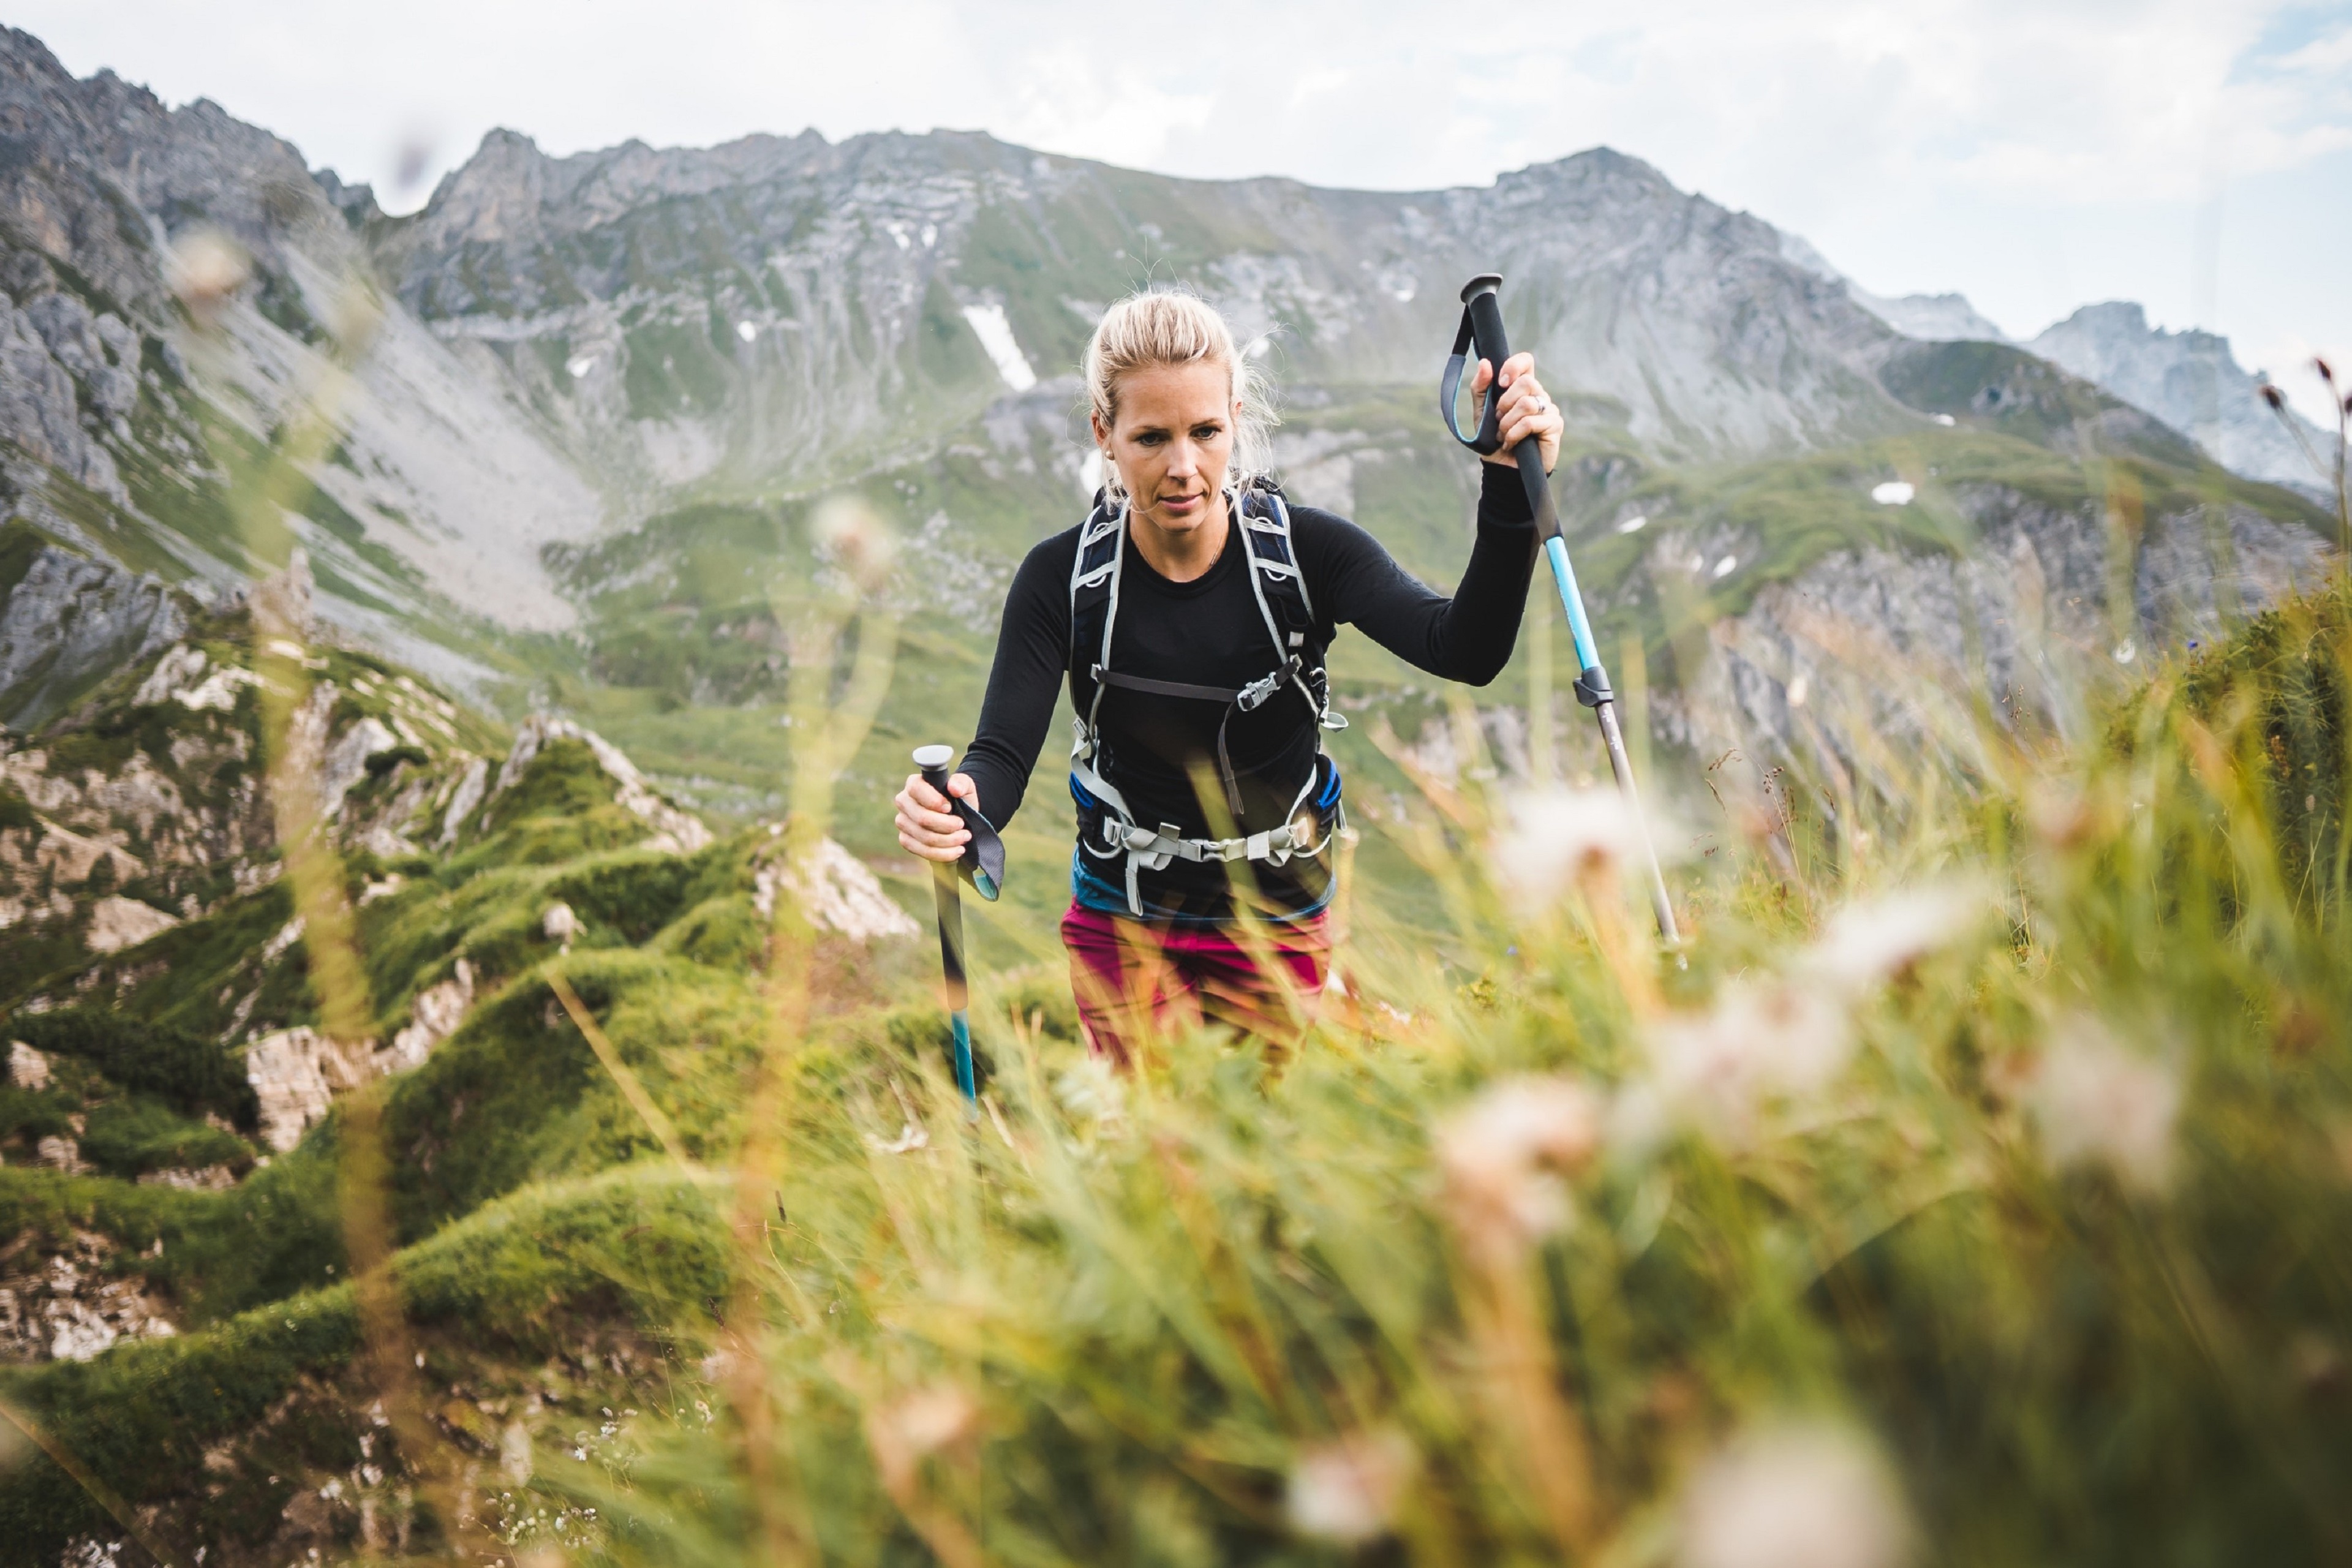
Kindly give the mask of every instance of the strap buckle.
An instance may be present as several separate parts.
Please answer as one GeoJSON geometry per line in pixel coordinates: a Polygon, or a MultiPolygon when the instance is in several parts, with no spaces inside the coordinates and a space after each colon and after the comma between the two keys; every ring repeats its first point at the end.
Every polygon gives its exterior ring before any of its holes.
{"type": "Polygon", "coordinates": [[[1287,671],[1276,671],[1268,674],[1241,689],[1234,700],[1236,707],[1243,712],[1250,712],[1262,706],[1275,695],[1287,671]]]}

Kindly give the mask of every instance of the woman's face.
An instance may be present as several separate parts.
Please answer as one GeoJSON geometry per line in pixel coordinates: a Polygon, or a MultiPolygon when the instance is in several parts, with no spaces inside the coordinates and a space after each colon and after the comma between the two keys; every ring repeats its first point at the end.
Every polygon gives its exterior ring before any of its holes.
{"type": "Polygon", "coordinates": [[[1221,498],[1232,456],[1239,405],[1229,368],[1220,362],[1206,361],[1132,371],[1118,382],[1116,425],[1107,430],[1097,415],[1093,432],[1108,460],[1115,464],[1137,515],[1172,533],[1198,531],[1220,514],[1221,498]]]}

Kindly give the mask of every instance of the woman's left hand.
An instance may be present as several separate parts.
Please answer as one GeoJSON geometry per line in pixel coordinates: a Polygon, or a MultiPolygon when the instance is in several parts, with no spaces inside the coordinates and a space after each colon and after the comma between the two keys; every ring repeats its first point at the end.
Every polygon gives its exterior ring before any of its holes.
{"type": "MultiPolygon", "coordinates": [[[[1484,461],[1507,467],[1517,467],[1514,452],[1520,442],[1532,435],[1538,439],[1545,471],[1549,474],[1557,465],[1565,419],[1535,376],[1532,354],[1519,352],[1504,361],[1500,376],[1499,431],[1503,444],[1497,452],[1485,456],[1484,461]]],[[[1496,378],[1489,361],[1480,360],[1472,384],[1481,419],[1488,387],[1496,378]]]]}

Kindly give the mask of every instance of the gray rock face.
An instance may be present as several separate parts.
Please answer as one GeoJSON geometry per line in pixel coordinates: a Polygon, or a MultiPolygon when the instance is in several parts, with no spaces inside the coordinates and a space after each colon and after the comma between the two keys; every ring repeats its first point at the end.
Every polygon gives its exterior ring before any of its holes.
{"type": "Polygon", "coordinates": [[[37,297],[20,311],[0,300],[0,436],[30,458],[118,504],[129,499],[116,465],[98,436],[101,420],[118,421],[137,404],[138,384],[134,372],[114,364],[86,306],[68,296],[52,293],[37,297]]]}
{"type": "MultiPolygon", "coordinates": [[[[1895,788],[1922,755],[1970,763],[1979,756],[1987,722],[2004,730],[2027,720],[2067,733],[2083,722],[2086,699],[2104,685],[2133,677],[2161,647],[2211,641],[2233,620],[2317,583],[2332,569],[2333,554],[2315,534],[2234,506],[2218,524],[2195,512],[2153,515],[2137,547],[2117,560],[2118,542],[2095,507],[2068,511],[2001,487],[1977,487],[1956,498],[1983,545],[1969,554],[1870,549],[1835,552],[1788,582],[1765,588],[1743,615],[1716,622],[1700,671],[1658,710],[1658,735],[1708,758],[1738,747],[1752,759],[1794,759],[1895,788]]],[[[1653,572],[1675,570],[1673,562],[1653,561],[1653,572]]]]}
{"type": "MultiPolygon", "coordinates": [[[[2151,329],[2139,304],[2110,302],[2084,307],[2025,344],[2033,353],[2100,384],[2193,437],[2215,460],[2247,476],[2309,489],[2323,479],[2259,395],[2260,380],[2237,365],[2226,338],[2200,331],[2169,331],[2151,329]]],[[[2323,458],[2332,452],[2334,437],[2295,416],[2323,458]]]]}
{"type": "Polygon", "coordinates": [[[2008,341],[1997,325],[1979,312],[1964,296],[1954,292],[1936,295],[1917,294],[1891,298],[1871,294],[1857,288],[1852,290],[1857,301],[1903,335],[1925,341],[2008,341]]]}
{"type": "MultiPolygon", "coordinates": [[[[30,35],[0,29],[0,461],[21,489],[69,479],[201,575],[233,581],[250,566],[236,540],[222,537],[221,500],[188,493],[223,479],[196,412],[199,405],[262,440],[325,369],[320,361],[352,282],[372,283],[372,263],[352,223],[289,144],[202,100],[176,110],[106,72],[78,81],[30,35]],[[250,257],[252,279],[212,312],[217,332],[199,341],[172,295],[173,252],[203,230],[250,257]],[[201,527],[182,521],[193,503],[201,527]]],[[[433,617],[447,605],[519,627],[556,630],[572,619],[538,561],[542,544],[585,536],[604,519],[605,504],[499,384],[438,342],[396,306],[383,322],[341,416],[340,458],[315,474],[330,499],[411,570],[406,575],[327,529],[306,530],[306,541],[357,594],[328,595],[320,606],[329,618],[427,663],[435,644],[405,634],[404,617],[433,617]]],[[[86,513],[81,497],[64,495],[58,509],[86,513]]]]}
{"type": "Polygon", "coordinates": [[[943,416],[975,415],[1021,379],[992,363],[971,314],[998,312],[1034,375],[1067,373],[1099,304],[1150,277],[1188,280],[1229,310],[1245,336],[1269,335],[1287,377],[1357,384],[1424,381],[1452,333],[1461,280],[1493,267],[1507,274],[1510,315],[1581,415],[1664,452],[1706,455],[1788,448],[1906,423],[1869,374],[1887,329],[1833,286],[1786,260],[1770,226],[1677,190],[1645,163],[1603,149],[1505,176],[1492,187],[1400,195],[1325,190],[1281,180],[1184,183],[1036,154],[977,135],[752,138],[700,153],[625,147],[554,159],[511,132],[496,132],[376,254],[404,300],[446,338],[488,347],[520,397],[562,424],[575,453],[652,482],[719,472],[809,474],[911,439],[943,416]]]}
{"type": "Polygon", "coordinates": [[[0,723],[24,731],[54,713],[68,695],[121,666],[145,658],[175,641],[186,629],[186,608],[176,593],[160,580],[47,544],[33,549],[25,574],[0,600],[0,723]]]}

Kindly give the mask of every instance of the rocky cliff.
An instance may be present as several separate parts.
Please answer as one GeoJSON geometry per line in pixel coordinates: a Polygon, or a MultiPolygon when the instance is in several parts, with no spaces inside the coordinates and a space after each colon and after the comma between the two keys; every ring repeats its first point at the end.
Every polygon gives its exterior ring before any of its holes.
{"type": "Polygon", "coordinates": [[[917,451],[1003,394],[1070,372],[1095,310],[1147,279],[1190,282],[1230,311],[1244,335],[1267,338],[1288,378],[1309,384],[1419,383],[1444,352],[1462,279],[1488,267],[1506,272],[1522,335],[1590,416],[1663,452],[1697,457],[1798,447],[1902,422],[1868,372],[1886,329],[1851,301],[1784,259],[1769,226],[1677,190],[1646,164],[1603,149],[1506,176],[1491,187],[1397,195],[1322,190],[1286,181],[1188,183],[1037,154],[978,135],[752,138],[705,152],[625,148],[551,159],[522,137],[496,132],[413,220],[369,224],[376,258],[410,310],[502,371],[517,396],[570,432],[572,449],[617,479],[660,486],[725,475],[738,487],[846,472],[877,455],[917,451]]]}

